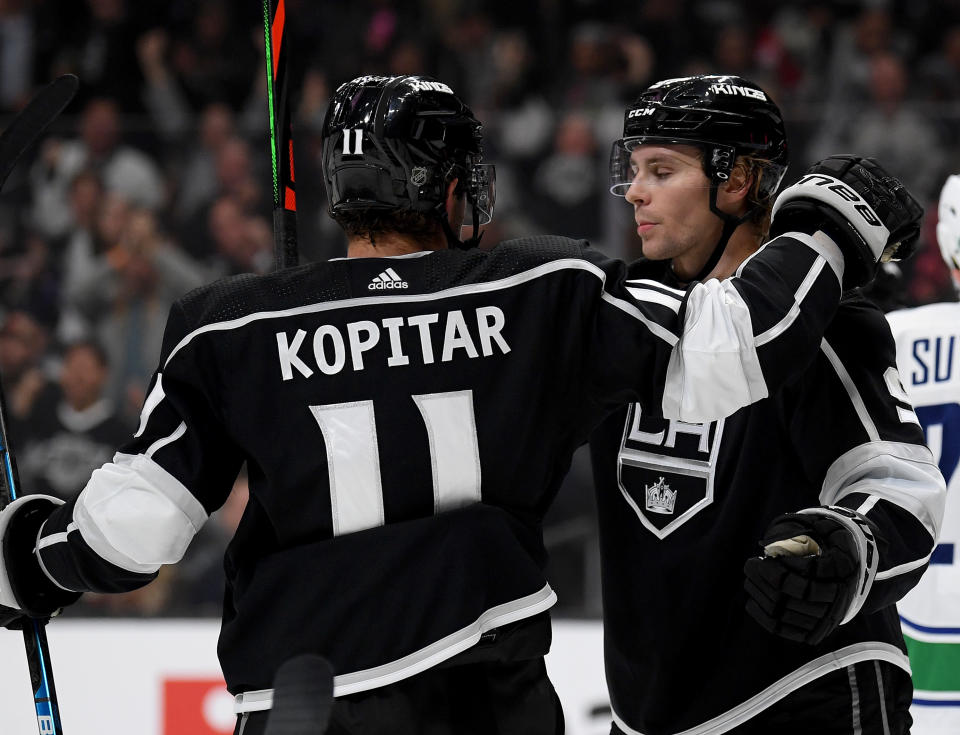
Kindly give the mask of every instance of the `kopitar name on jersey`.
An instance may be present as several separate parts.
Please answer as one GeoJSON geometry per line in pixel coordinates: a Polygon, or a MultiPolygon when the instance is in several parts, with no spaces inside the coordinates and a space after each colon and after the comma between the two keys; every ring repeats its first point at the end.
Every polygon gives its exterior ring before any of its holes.
{"type": "Polygon", "coordinates": [[[308,332],[299,328],[291,337],[287,331],[276,332],[279,362],[283,381],[293,380],[295,373],[308,379],[316,372],[305,360],[302,354],[323,374],[332,375],[339,373],[349,364],[355,372],[365,370],[364,354],[376,348],[384,336],[389,343],[389,354],[383,350],[387,367],[409,366],[412,358],[423,365],[435,363],[437,359],[435,347],[439,348],[439,362],[448,362],[459,356],[476,358],[509,353],[511,349],[502,334],[506,321],[502,310],[495,306],[483,306],[470,311],[452,310],[442,314],[436,312],[405,317],[387,317],[378,322],[362,320],[347,323],[344,330],[332,324],[323,324],[312,333],[312,349],[304,346],[308,332]]]}

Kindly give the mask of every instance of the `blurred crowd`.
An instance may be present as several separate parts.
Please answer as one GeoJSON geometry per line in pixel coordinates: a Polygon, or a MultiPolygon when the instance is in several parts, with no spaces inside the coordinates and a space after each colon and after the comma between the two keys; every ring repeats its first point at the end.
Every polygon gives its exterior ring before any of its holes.
{"type": "MultiPolygon", "coordinates": [[[[0,123],[10,119],[41,85],[67,71],[81,77],[81,92],[44,142],[12,175],[0,200],[0,363],[13,443],[25,489],[69,496],[130,434],[157,358],[169,305],[188,290],[223,276],[272,269],[271,195],[261,3],[232,0],[0,0],[0,123]]],[[[625,259],[639,255],[629,207],[606,192],[609,143],[620,135],[624,106],[651,81],[697,73],[734,73],[756,80],[775,98],[786,116],[792,160],[788,181],[825,154],[848,152],[878,156],[929,208],[923,247],[905,269],[895,298],[907,305],[954,298],[933,237],[936,196],[947,173],[960,171],[960,0],[802,0],[786,3],[746,0],[537,0],[529,2],[461,0],[285,0],[289,40],[301,259],[320,260],[345,254],[345,239],[327,215],[319,167],[320,129],[330,90],[360,73],[429,74],[450,83],[485,124],[486,158],[497,165],[497,208],[485,242],[545,231],[578,237],[625,259]]],[[[216,614],[221,601],[221,554],[243,508],[247,482],[241,476],[227,505],[211,519],[181,565],[162,571],[159,581],[131,595],[87,598],[69,614],[216,614]]],[[[545,528],[562,613],[593,616],[600,609],[591,485],[584,457],[578,457],[545,528]]]]}

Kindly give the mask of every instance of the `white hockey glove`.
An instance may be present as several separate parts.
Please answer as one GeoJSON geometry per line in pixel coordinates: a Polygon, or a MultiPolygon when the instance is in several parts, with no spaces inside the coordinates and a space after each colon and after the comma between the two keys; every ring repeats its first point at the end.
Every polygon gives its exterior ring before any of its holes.
{"type": "Polygon", "coordinates": [[[0,542],[2,549],[0,560],[0,625],[10,628],[22,627],[23,617],[47,618],[64,606],[75,602],[81,593],[66,591],[53,584],[42,570],[34,553],[37,535],[42,524],[63,501],[54,497],[43,495],[28,495],[14,501],[0,512],[0,542]]]}
{"type": "Polygon", "coordinates": [[[778,516],[769,525],[761,544],[764,548],[764,556],[748,559],[744,566],[747,613],[769,632],[794,641],[816,645],[859,612],[872,586],[878,566],[878,553],[872,529],[866,519],[849,509],[833,506],[806,509],[797,513],[778,516]]]}
{"type": "Polygon", "coordinates": [[[773,207],[770,231],[771,237],[791,231],[813,234],[819,229],[831,237],[843,252],[845,263],[843,288],[847,290],[865,285],[875,276],[878,261],[902,260],[912,254],[919,237],[923,209],[901,182],[890,174],[873,158],[864,158],[851,155],[833,155],[812,165],[798,182],[784,190],[777,198],[773,207]]]}

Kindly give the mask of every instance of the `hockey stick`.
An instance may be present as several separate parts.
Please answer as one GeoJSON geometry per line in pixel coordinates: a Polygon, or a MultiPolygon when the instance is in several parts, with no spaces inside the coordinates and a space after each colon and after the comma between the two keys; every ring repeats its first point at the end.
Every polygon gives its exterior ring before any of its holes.
{"type": "Polygon", "coordinates": [[[280,666],[274,680],[273,700],[264,735],[323,735],[326,731],[332,710],[334,685],[332,668],[327,660],[315,654],[303,654],[286,661],[280,666]]]}
{"type": "Polygon", "coordinates": [[[292,122],[289,109],[288,88],[288,62],[291,55],[286,30],[286,15],[285,0],[263,0],[268,111],[273,185],[273,213],[276,268],[280,269],[296,265],[298,260],[295,183],[292,132],[292,122]]]}
{"type": "MultiPolygon", "coordinates": [[[[0,189],[23,153],[34,145],[48,127],[69,103],[77,92],[79,81],[75,75],[62,75],[34,96],[26,107],[0,135],[0,189]]],[[[23,634],[40,735],[61,735],[62,729],[44,620],[29,619],[24,622],[23,634]]],[[[0,383],[0,509],[18,497],[19,479],[15,461],[10,449],[5,397],[0,383]]]]}

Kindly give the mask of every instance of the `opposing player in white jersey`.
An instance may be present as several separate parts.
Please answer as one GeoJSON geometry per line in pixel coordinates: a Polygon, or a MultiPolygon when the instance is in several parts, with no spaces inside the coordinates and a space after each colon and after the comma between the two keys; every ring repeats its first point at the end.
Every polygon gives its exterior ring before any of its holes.
{"type": "MultiPolygon", "coordinates": [[[[892,312],[887,316],[896,342],[898,367],[905,390],[914,406],[929,445],[948,484],[947,500],[941,535],[931,557],[928,570],[917,586],[898,604],[904,634],[910,656],[915,690],[912,709],[915,735],[951,735],[960,732],[960,554],[956,551],[960,545],[960,400],[960,303],[938,303],[892,312]]],[[[943,257],[951,271],[955,287],[960,294],[960,176],[952,175],[947,179],[940,197],[937,236],[943,257]]]]}

